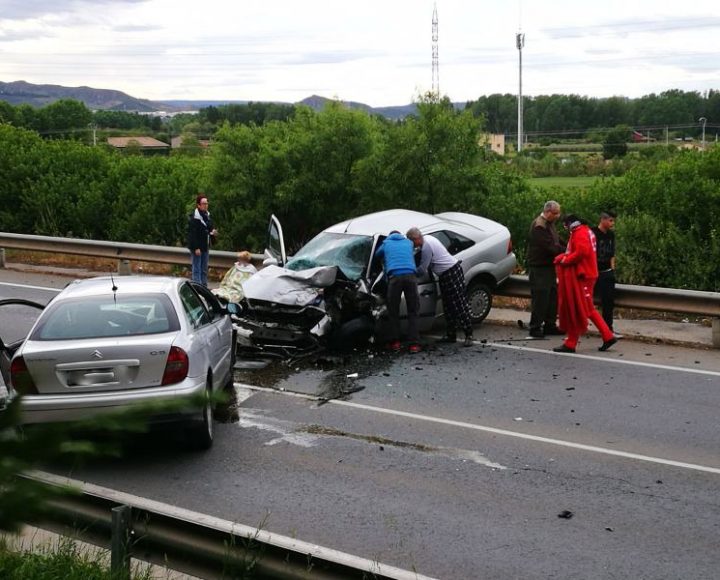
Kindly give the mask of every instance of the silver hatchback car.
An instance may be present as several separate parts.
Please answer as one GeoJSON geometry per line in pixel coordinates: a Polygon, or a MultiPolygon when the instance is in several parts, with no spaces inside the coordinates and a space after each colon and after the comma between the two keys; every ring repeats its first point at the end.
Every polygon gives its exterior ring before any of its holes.
{"type": "Polygon", "coordinates": [[[142,404],[176,400],[181,397],[208,395],[204,406],[172,411],[152,419],[157,422],[180,422],[189,427],[190,443],[197,448],[209,448],[213,441],[213,404],[208,396],[232,383],[235,352],[235,337],[228,310],[205,288],[184,279],[165,277],[125,276],[116,278],[102,277],[72,282],[55,297],[41,313],[25,340],[17,347],[9,364],[10,397],[22,393],[21,416],[24,424],[77,420],[116,409],[142,404]]]}

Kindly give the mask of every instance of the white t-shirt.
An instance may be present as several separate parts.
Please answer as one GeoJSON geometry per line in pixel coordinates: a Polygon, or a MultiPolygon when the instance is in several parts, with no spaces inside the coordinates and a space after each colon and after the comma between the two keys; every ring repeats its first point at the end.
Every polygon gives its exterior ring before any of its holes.
{"type": "Polygon", "coordinates": [[[458,262],[438,239],[431,235],[423,236],[423,244],[421,252],[421,262],[418,270],[421,275],[430,270],[435,274],[439,276],[452,267],[458,262]]]}

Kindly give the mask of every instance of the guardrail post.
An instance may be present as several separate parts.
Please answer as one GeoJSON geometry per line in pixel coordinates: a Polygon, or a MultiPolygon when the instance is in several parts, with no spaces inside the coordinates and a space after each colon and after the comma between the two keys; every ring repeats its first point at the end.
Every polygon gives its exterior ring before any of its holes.
{"type": "Polygon", "coordinates": [[[5,258],[5,248],[0,248],[0,269],[4,269],[6,267],[5,258]]]}
{"type": "Polygon", "coordinates": [[[121,259],[118,263],[118,275],[131,275],[132,272],[130,262],[128,259],[121,259]]]}
{"type": "Polygon", "coordinates": [[[131,571],[130,562],[131,557],[130,550],[131,528],[131,508],[126,505],[122,505],[111,509],[112,518],[111,523],[111,572],[114,578],[125,580],[129,580],[131,571]]]}
{"type": "Polygon", "coordinates": [[[714,348],[720,348],[720,318],[717,317],[712,319],[712,344],[714,348]]]}

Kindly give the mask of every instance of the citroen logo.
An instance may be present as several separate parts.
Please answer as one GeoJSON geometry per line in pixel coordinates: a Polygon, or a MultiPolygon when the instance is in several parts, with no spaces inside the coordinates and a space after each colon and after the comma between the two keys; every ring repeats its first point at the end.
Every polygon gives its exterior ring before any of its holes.
{"type": "Polygon", "coordinates": [[[91,355],[92,357],[98,359],[102,359],[103,357],[102,353],[98,350],[96,350],[91,353],[91,355]]]}

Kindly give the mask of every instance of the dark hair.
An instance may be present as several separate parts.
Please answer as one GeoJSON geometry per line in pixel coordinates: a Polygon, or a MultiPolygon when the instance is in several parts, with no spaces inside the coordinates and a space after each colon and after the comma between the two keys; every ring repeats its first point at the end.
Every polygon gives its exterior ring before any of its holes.
{"type": "Polygon", "coordinates": [[[617,217],[617,216],[616,212],[609,210],[602,210],[600,214],[600,218],[602,219],[613,218],[613,219],[617,217]]]}
{"type": "Polygon", "coordinates": [[[393,230],[387,235],[400,234],[401,234],[401,232],[397,230],[393,230]]]}
{"type": "Polygon", "coordinates": [[[196,198],[196,205],[198,205],[201,203],[202,199],[207,199],[207,196],[204,194],[198,194],[196,198]]]}
{"type": "Polygon", "coordinates": [[[588,222],[575,214],[567,214],[562,218],[562,222],[566,227],[575,222],[587,225],[588,222]]]}

